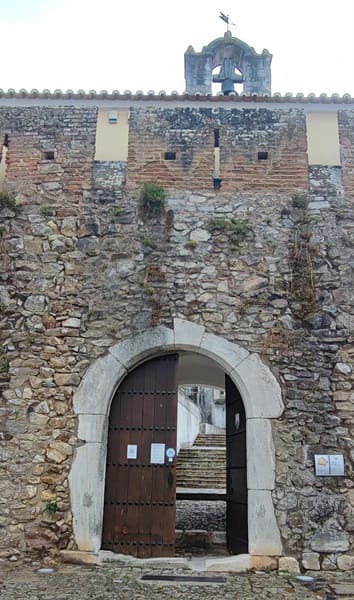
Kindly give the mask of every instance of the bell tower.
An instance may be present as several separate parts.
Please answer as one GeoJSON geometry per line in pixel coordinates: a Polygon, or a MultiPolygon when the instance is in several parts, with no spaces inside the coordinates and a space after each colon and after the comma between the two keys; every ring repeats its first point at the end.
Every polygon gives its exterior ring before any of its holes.
{"type": "Polygon", "coordinates": [[[186,92],[212,94],[212,82],[221,83],[221,90],[223,94],[227,95],[234,91],[235,83],[243,84],[243,92],[247,95],[256,95],[271,94],[271,67],[272,55],[265,48],[261,54],[257,54],[254,49],[242,41],[232,36],[229,30],[225,32],[223,39],[219,37],[203,48],[201,52],[196,52],[190,45],[185,54],[185,70],[186,92]],[[213,75],[213,70],[219,67],[219,72],[213,75]]]}

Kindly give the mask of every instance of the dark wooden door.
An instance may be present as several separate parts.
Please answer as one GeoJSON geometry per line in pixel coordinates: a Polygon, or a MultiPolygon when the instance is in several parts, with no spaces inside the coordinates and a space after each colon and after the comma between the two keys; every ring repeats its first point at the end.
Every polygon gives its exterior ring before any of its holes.
{"type": "Polygon", "coordinates": [[[143,557],[173,556],[175,537],[176,459],[169,460],[165,453],[168,448],[176,450],[177,406],[177,377],[178,355],[169,355],[156,358],[142,364],[129,374],[121,384],[112,402],[109,422],[102,548],[120,553],[143,557]],[[155,456],[152,456],[152,444],[162,444],[166,446],[153,446],[155,456]]]}
{"type": "Polygon", "coordinates": [[[227,496],[226,513],[227,547],[230,553],[235,554],[248,553],[248,525],[247,502],[247,473],[246,450],[246,417],[243,402],[240,393],[230,378],[226,375],[225,385],[226,393],[226,435],[227,457],[227,496]]]}

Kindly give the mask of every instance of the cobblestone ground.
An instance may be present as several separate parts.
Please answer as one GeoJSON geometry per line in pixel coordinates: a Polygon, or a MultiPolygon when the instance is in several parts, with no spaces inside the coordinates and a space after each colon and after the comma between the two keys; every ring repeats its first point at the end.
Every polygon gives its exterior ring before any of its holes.
{"type": "MultiPolygon", "coordinates": [[[[260,599],[291,600],[331,600],[335,598],[342,600],[354,598],[354,576],[349,574],[316,574],[317,581],[311,590],[296,582],[290,575],[266,574],[249,574],[225,575],[226,583],[169,583],[163,582],[145,583],[140,580],[143,574],[159,574],[156,570],[107,565],[102,567],[88,567],[62,564],[56,567],[53,574],[38,574],[36,569],[18,564],[0,564],[0,600],[146,600],[191,600],[200,598],[213,600],[217,599],[230,600],[256,600],[260,599]],[[343,591],[348,593],[342,594],[339,585],[343,591]]],[[[207,575],[193,572],[191,576],[207,575]]],[[[220,575],[209,573],[208,576],[220,575]]],[[[167,572],[171,576],[171,569],[167,572]]],[[[184,571],[184,575],[191,573],[184,571]]]]}
{"type": "Polygon", "coordinates": [[[177,500],[176,505],[176,529],[183,530],[189,530],[226,531],[226,503],[222,501],[189,501],[177,500]]]}

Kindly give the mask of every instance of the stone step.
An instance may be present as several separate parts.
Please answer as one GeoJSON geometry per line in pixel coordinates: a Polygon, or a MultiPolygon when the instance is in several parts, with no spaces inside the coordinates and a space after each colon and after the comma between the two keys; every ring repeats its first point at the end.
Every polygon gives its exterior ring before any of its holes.
{"type": "Polygon", "coordinates": [[[225,489],[226,485],[226,456],[225,435],[221,434],[198,434],[192,447],[181,449],[178,455],[176,474],[176,482],[178,487],[185,488],[197,488],[204,489],[208,488],[221,489],[225,489]]]}
{"type": "Polygon", "coordinates": [[[197,446],[202,447],[200,446],[215,447],[219,446],[225,448],[226,442],[225,434],[209,434],[199,433],[194,441],[193,446],[197,446]]]}
{"type": "Polygon", "coordinates": [[[200,488],[207,488],[224,489],[226,486],[226,473],[225,462],[214,464],[212,468],[209,461],[206,463],[191,463],[179,465],[177,462],[176,479],[177,487],[200,488]]]}
{"type": "Polygon", "coordinates": [[[226,454],[224,451],[223,453],[209,452],[204,454],[197,452],[192,452],[184,453],[180,452],[178,456],[179,462],[190,462],[198,460],[201,462],[208,462],[212,461],[213,463],[218,462],[222,462],[226,460],[226,454]]]}

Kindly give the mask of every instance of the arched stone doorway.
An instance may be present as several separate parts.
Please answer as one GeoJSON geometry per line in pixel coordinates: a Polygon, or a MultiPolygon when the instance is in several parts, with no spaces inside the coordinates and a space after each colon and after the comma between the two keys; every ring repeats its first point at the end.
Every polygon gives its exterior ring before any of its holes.
{"type": "Polygon", "coordinates": [[[107,355],[99,359],[88,369],[74,398],[74,410],[78,417],[78,435],[80,443],[76,451],[69,479],[75,541],[80,551],[97,551],[101,548],[108,416],[113,395],[126,374],[143,361],[154,356],[168,352],[188,350],[212,358],[225,372],[235,384],[241,394],[246,411],[248,504],[249,553],[253,555],[279,556],[282,552],[279,530],[276,522],[272,498],[275,476],[275,459],[271,425],[271,420],[280,416],[283,410],[280,387],[273,375],[256,354],[249,353],[245,349],[218,336],[206,332],[204,327],[181,319],[174,319],[174,329],[163,327],[153,328],[117,344],[110,349],[107,355]]]}
{"type": "MultiPolygon", "coordinates": [[[[130,371],[119,386],[113,398],[109,415],[102,542],[102,549],[143,558],[172,556],[183,547],[192,552],[187,531],[178,532],[183,542],[176,547],[176,511],[182,497],[184,501],[183,516],[187,523],[190,519],[187,506],[191,500],[201,513],[209,513],[203,528],[209,530],[209,521],[215,521],[214,501],[219,501],[218,512],[224,511],[224,527],[218,530],[220,540],[225,537],[223,553],[244,554],[248,552],[246,418],[242,398],[232,380],[208,358],[198,362],[201,374],[188,375],[187,371],[195,368],[201,355],[180,353],[162,354],[143,362],[130,371]],[[224,411],[219,423],[223,421],[223,434],[216,438],[211,430],[203,437],[200,426],[213,428],[208,410],[201,411],[191,399],[184,398],[184,424],[180,424],[179,381],[191,376],[197,382],[206,370],[211,381],[222,379],[224,411]],[[189,418],[194,418],[192,437],[193,444],[197,437],[201,447],[196,442],[196,452],[190,464],[183,461],[184,449],[179,454],[177,438],[187,433],[189,418]],[[217,439],[222,453],[220,437],[224,439],[224,455],[222,463],[213,442],[217,439]]],[[[198,533],[192,535],[194,551],[210,548],[212,544],[198,542],[198,533]]],[[[206,531],[200,531],[200,540],[206,531]]],[[[192,525],[191,530],[200,528],[192,525]]],[[[223,549],[220,541],[218,550],[223,549]]]]}

